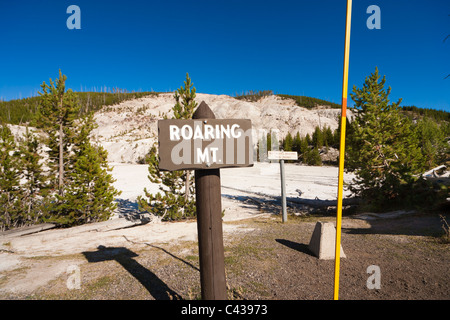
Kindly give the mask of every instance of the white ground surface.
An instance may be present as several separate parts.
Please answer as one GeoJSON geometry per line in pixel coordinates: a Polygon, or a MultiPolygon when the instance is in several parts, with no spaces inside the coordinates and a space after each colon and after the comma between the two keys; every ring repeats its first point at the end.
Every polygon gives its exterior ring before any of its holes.
{"type": "MultiPolygon", "coordinates": [[[[317,167],[285,163],[285,167],[286,189],[288,197],[299,197],[299,190],[301,193],[301,198],[310,199],[318,198],[324,200],[336,199],[337,194],[338,172],[338,168],[325,166],[317,167]]],[[[229,168],[221,170],[221,176],[222,194],[238,195],[243,192],[246,193],[260,193],[275,196],[280,196],[280,165],[277,163],[255,163],[254,167],[240,168],[229,168]]],[[[148,165],[139,165],[118,163],[110,165],[113,167],[112,173],[116,180],[115,187],[123,192],[118,198],[134,201],[140,195],[144,196],[143,189],[146,188],[152,192],[158,192],[158,186],[151,183],[148,179],[148,165]]],[[[353,176],[346,173],[345,180],[350,182],[353,176]]]]}

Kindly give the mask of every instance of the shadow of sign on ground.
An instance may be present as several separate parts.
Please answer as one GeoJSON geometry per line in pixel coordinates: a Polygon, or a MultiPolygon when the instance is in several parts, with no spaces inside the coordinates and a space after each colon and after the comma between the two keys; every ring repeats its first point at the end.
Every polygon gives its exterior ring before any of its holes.
{"type": "Polygon", "coordinates": [[[157,276],[134,259],[139,255],[125,247],[107,247],[100,245],[97,251],[87,252],[83,252],[83,254],[89,263],[94,263],[113,260],[117,262],[135,278],[144,286],[154,299],[159,300],[182,300],[181,296],[170,288],[157,276]]]}

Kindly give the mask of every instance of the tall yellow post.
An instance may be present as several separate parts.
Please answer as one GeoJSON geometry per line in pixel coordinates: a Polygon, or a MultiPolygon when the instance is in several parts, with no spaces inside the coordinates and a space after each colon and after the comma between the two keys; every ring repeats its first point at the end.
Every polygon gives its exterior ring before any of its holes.
{"type": "Polygon", "coordinates": [[[334,290],[334,300],[338,300],[339,294],[339,284],[340,262],[341,233],[342,213],[343,191],[344,160],[345,150],[346,115],[347,103],[347,97],[349,60],[350,40],[351,18],[352,0],[347,0],[346,26],[344,59],[343,82],[342,98],[341,121],[340,143],[339,164],[338,189],[337,210],[335,252],[335,267],[334,290]]]}

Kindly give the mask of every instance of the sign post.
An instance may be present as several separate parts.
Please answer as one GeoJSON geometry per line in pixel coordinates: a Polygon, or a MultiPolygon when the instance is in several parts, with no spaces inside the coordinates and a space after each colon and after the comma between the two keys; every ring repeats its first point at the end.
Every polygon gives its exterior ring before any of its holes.
{"type": "MultiPolygon", "coordinates": [[[[200,267],[200,275],[202,298],[206,300],[225,300],[227,296],[226,293],[226,285],[224,261],[224,251],[223,242],[221,194],[220,175],[220,169],[205,169],[201,170],[195,170],[196,204],[199,251],[200,267]]],[[[214,119],[215,115],[207,105],[203,102],[193,115],[193,119],[203,118],[214,119]]]]}
{"type": "Polygon", "coordinates": [[[195,170],[196,205],[200,268],[200,276],[202,299],[207,300],[223,300],[227,298],[224,259],[220,173],[220,168],[253,166],[251,121],[243,119],[215,119],[215,115],[205,102],[202,102],[193,115],[193,119],[183,120],[164,120],[158,121],[159,140],[160,170],[195,170]]]}
{"type": "Polygon", "coordinates": [[[282,221],[283,223],[287,221],[287,213],[286,198],[285,175],[284,160],[298,160],[298,157],[297,152],[274,151],[269,151],[268,154],[268,159],[271,160],[280,160],[280,171],[281,189],[281,193],[282,215],[282,221]]]}

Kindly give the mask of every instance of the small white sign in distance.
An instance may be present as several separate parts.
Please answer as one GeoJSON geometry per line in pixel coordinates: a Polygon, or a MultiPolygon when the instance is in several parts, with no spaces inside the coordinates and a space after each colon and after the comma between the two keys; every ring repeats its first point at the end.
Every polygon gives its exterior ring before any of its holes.
{"type": "Polygon", "coordinates": [[[298,160],[298,157],[297,152],[283,151],[268,151],[268,159],[271,160],[298,160]]]}

